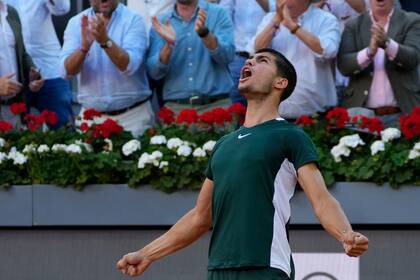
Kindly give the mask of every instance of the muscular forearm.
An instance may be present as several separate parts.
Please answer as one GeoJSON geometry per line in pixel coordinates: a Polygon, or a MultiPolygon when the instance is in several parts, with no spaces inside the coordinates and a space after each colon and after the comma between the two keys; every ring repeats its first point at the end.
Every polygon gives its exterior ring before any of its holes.
{"type": "Polygon", "coordinates": [[[267,0],[256,0],[256,1],[261,7],[265,12],[269,12],[269,1],[267,0]]]}
{"type": "Polygon", "coordinates": [[[342,242],[344,233],[348,232],[352,230],[351,226],[338,201],[333,197],[329,194],[322,200],[317,203],[318,206],[314,208],[315,213],[325,230],[335,238],[342,242]]]}
{"type": "Polygon", "coordinates": [[[346,0],[346,1],[353,9],[359,13],[363,13],[366,9],[365,3],[364,0],[346,0]]]}
{"type": "Polygon", "coordinates": [[[301,27],[296,31],[295,35],[307,46],[313,51],[316,53],[321,54],[323,54],[323,50],[324,51],[321,46],[319,38],[315,36],[301,27]]]}
{"type": "Polygon", "coordinates": [[[207,49],[211,50],[215,50],[218,46],[218,42],[216,37],[210,32],[207,36],[203,37],[202,40],[207,49]]]}
{"type": "Polygon", "coordinates": [[[82,51],[83,50],[78,49],[66,59],[64,64],[67,74],[72,76],[78,74],[80,71],[82,67],[87,54],[82,51]]]}
{"type": "Polygon", "coordinates": [[[165,44],[161,50],[160,52],[159,59],[161,63],[167,65],[169,62],[172,51],[171,47],[167,44],[165,44]]]}
{"type": "Polygon", "coordinates": [[[212,223],[206,222],[209,219],[204,218],[197,214],[196,210],[194,208],[178,221],[169,231],[139,251],[144,258],[154,261],[162,258],[189,245],[198,239],[210,229],[212,223]]]}
{"type": "Polygon", "coordinates": [[[104,49],[106,53],[115,66],[121,71],[126,71],[129,63],[129,55],[121,48],[114,43],[111,48],[106,48],[104,49]]]}

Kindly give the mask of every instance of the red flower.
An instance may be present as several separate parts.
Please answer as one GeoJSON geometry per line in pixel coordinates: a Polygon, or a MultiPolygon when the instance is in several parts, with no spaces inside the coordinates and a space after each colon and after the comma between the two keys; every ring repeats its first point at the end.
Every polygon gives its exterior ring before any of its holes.
{"type": "Polygon", "coordinates": [[[13,115],[24,114],[27,112],[27,108],[25,103],[12,103],[9,108],[13,115]]]}
{"type": "Polygon", "coordinates": [[[27,114],[24,118],[25,122],[26,120],[27,127],[29,130],[33,132],[39,129],[40,126],[45,122],[45,118],[43,116],[39,116],[32,114],[27,114]]]}
{"type": "Polygon", "coordinates": [[[101,117],[101,113],[92,108],[88,108],[90,109],[86,109],[83,113],[83,119],[86,120],[91,120],[95,117],[101,117]]]}
{"type": "Polygon", "coordinates": [[[179,124],[185,123],[189,124],[196,123],[198,119],[198,115],[195,109],[183,109],[179,114],[176,122],[179,124]]]}
{"type": "Polygon", "coordinates": [[[102,124],[96,125],[93,126],[93,132],[92,136],[95,138],[101,138],[99,137],[108,138],[113,134],[119,134],[123,131],[123,127],[117,123],[117,122],[112,119],[106,119],[102,124]]]}
{"type": "Polygon", "coordinates": [[[231,122],[232,120],[232,116],[229,111],[223,108],[216,108],[211,111],[214,115],[214,122],[217,124],[222,125],[226,122],[231,122]]]}
{"type": "Polygon", "coordinates": [[[199,117],[199,121],[212,125],[215,121],[215,116],[213,112],[211,111],[209,112],[205,112],[201,115],[199,117]]]}
{"type": "Polygon", "coordinates": [[[13,129],[13,125],[9,123],[4,121],[0,121],[0,131],[1,133],[5,133],[12,130],[13,129]]]}
{"type": "Polygon", "coordinates": [[[168,125],[174,122],[175,120],[175,114],[172,110],[167,107],[162,107],[158,113],[158,117],[163,123],[168,125]]]}
{"type": "Polygon", "coordinates": [[[39,121],[45,120],[45,122],[49,125],[55,125],[58,121],[58,117],[56,113],[51,111],[45,110],[41,113],[41,119],[39,121]]]}
{"type": "Polygon", "coordinates": [[[34,132],[38,130],[41,125],[42,124],[40,124],[35,121],[32,121],[28,123],[27,126],[30,131],[34,132]]]}
{"type": "Polygon", "coordinates": [[[83,133],[84,131],[84,133],[88,131],[89,127],[89,125],[88,124],[84,122],[84,123],[81,124],[80,129],[83,133]]]}
{"type": "Polygon", "coordinates": [[[328,112],[327,114],[327,118],[329,122],[329,125],[338,128],[344,128],[346,123],[347,122],[351,119],[350,118],[346,109],[341,107],[336,107],[328,112]]]}
{"type": "Polygon", "coordinates": [[[375,133],[373,132],[380,133],[385,128],[382,122],[379,118],[375,117],[373,118],[363,118],[362,120],[362,124],[359,126],[362,128],[367,128],[370,132],[375,133]]]}
{"type": "Polygon", "coordinates": [[[227,109],[230,113],[233,113],[241,117],[244,117],[246,113],[246,107],[241,103],[238,102],[233,104],[227,109]]]}
{"type": "Polygon", "coordinates": [[[415,107],[411,115],[405,115],[401,116],[400,121],[400,127],[402,132],[404,136],[407,140],[420,136],[420,107],[415,107]]]}
{"type": "Polygon", "coordinates": [[[309,116],[307,115],[303,115],[301,116],[297,119],[295,123],[299,125],[308,126],[310,126],[314,124],[315,123],[313,119],[309,116]]]}

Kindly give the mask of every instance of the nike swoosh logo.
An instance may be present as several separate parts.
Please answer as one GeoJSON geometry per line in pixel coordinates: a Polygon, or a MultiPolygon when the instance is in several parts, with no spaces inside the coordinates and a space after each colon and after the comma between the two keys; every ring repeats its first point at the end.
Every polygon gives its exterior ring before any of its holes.
{"type": "Polygon", "coordinates": [[[238,135],[238,139],[241,139],[246,137],[252,134],[250,133],[242,135],[240,134],[238,135]]]}

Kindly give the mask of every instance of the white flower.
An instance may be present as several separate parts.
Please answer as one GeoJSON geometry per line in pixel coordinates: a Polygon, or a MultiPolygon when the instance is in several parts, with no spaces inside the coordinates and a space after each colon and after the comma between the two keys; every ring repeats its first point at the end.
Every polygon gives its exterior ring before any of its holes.
{"type": "Polygon", "coordinates": [[[191,155],[192,151],[191,147],[190,147],[186,145],[184,145],[180,146],[177,150],[177,154],[180,156],[189,157],[187,156],[191,155]]]}
{"type": "Polygon", "coordinates": [[[67,146],[65,150],[68,153],[81,154],[82,152],[82,150],[80,146],[75,144],[70,144],[72,145],[67,146]]]}
{"type": "Polygon", "coordinates": [[[414,146],[412,150],[410,150],[408,158],[410,159],[414,159],[420,156],[420,142],[417,142],[414,146]]]}
{"type": "Polygon", "coordinates": [[[29,153],[33,153],[36,152],[37,146],[34,144],[28,144],[27,146],[26,144],[22,152],[25,154],[29,153]]]}
{"type": "Polygon", "coordinates": [[[63,144],[54,144],[51,149],[51,150],[55,152],[62,151],[66,151],[67,147],[67,145],[63,144]]]}
{"type": "Polygon", "coordinates": [[[168,143],[167,142],[167,140],[165,136],[163,135],[155,135],[157,136],[153,136],[150,140],[150,144],[156,145],[160,145],[168,143]]]}
{"type": "Polygon", "coordinates": [[[7,155],[4,153],[0,152],[0,163],[1,165],[3,161],[7,160],[7,155]]]}
{"type": "Polygon", "coordinates": [[[143,153],[139,159],[138,164],[138,168],[141,169],[145,168],[145,165],[149,163],[151,159],[149,154],[147,153],[143,153]]]}
{"type": "Polygon", "coordinates": [[[2,138],[0,138],[0,148],[4,147],[6,143],[6,141],[2,138]]]}
{"type": "Polygon", "coordinates": [[[112,140],[111,140],[107,138],[105,138],[104,141],[107,145],[106,145],[103,147],[104,151],[109,152],[113,151],[113,144],[112,140]]]}
{"type": "Polygon", "coordinates": [[[410,150],[408,158],[411,159],[415,159],[420,156],[420,151],[418,150],[413,150],[415,149],[411,150],[410,150]]]}
{"type": "Polygon", "coordinates": [[[363,145],[365,144],[358,134],[354,134],[352,135],[344,136],[340,139],[339,144],[344,145],[348,147],[353,148],[357,147],[359,145],[363,145]]]}
{"type": "Polygon", "coordinates": [[[172,138],[168,140],[167,145],[168,148],[171,149],[177,148],[183,145],[183,141],[179,138],[172,138]]]}
{"type": "Polygon", "coordinates": [[[42,153],[49,152],[50,150],[50,149],[47,145],[43,144],[44,145],[40,145],[37,150],[38,153],[42,153]]]}
{"type": "Polygon", "coordinates": [[[23,154],[17,151],[15,147],[14,148],[13,146],[8,155],[8,159],[13,160],[13,164],[16,165],[22,165],[27,162],[27,157],[23,154]]]}
{"type": "Polygon", "coordinates": [[[386,143],[394,139],[397,139],[401,137],[401,132],[399,129],[390,127],[392,128],[388,128],[382,131],[381,132],[381,137],[382,141],[386,143]]]}
{"type": "Polygon", "coordinates": [[[350,150],[347,146],[342,144],[339,144],[335,146],[331,149],[331,153],[333,156],[335,161],[337,162],[341,162],[341,156],[349,157],[351,151],[350,150]]]}
{"type": "Polygon", "coordinates": [[[160,160],[163,156],[162,152],[158,151],[154,151],[151,155],[152,158],[158,160],[160,160]]]}
{"type": "Polygon", "coordinates": [[[168,161],[161,161],[159,165],[159,169],[162,169],[170,164],[169,163],[168,161]]]}
{"type": "Polygon", "coordinates": [[[371,155],[373,156],[377,154],[378,152],[386,150],[385,149],[385,144],[384,142],[380,140],[377,140],[373,142],[370,148],[371,150],[371,155]]]}
{"type": "Polygon", "coordinates": [[[193,153],[193,156],[196,157],[206,157],[206,155],[207,155],[205,150],[201,148],[196,148],[193,153]]]}
{"type": "Polygon", "coordinates": [[[139,140],[133,139],[123,145],[122,150],[122,151],[125,156],[129,156],[130,155],[136,151],[141,149],[141,144],[139,140]]]}
{"type": "Polygon", "coordinates": [[[207,141],[203,146],[203,150],[211,152],[213,150],[216,143],[216,141],[210,140],[211,141],[207,141]]]}
{"type": "Polygon", "coordinates": [[[85,148],[87,152],[93,152],[93,148],[92,145],[89,144],[84,142],[81,140],[77,140],[76,139],[75,144],[85,148]]]}

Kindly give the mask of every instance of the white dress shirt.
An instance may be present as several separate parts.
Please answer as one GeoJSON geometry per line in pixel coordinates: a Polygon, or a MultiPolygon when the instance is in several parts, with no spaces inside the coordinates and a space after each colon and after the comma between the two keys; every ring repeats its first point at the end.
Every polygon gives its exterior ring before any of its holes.
{"type": "MultiPolygon", "coordinates": [[[[327,12],[310,5],[310,7],[299,17],[298,21],[303,29],[318,37],[320,41],[322,49],[324,50],[323,54],[318,54],[313,51],[285,27],[281,26],[274,36],[271,47],[280,52],[294,65],[297,73],[297,84],[293,94],[287,99],[280,104],[280,115],[284,118],[294,119],[302,115],[310,115],[324,111],[329,107],[337,105],[337,97],[332,70],[332,62],[338,51],[340,40],[340,29],[338,21],[334,16],[327,12]]],[[[266,15],[259,27],[257,34],[261,32],[272,20],[275,14],[274,12],[266,15]]],[[[255,42],[255,36],[252,42],[255,42]]]]}
{"type": "MultiPolygon", "coordinates": [[[[266,14],[267,14],[255,0],[221,0],[219,4],[225,8],[231,17],[234,25],[235,43],[236,51],[239,52],[245,51],[253,54],[253,46],[249,43],[257,31],[257,28],[266,14]]],[[[275,12],[276,8],[275,0],[269,0],[269,12],[275,12]]]]}
{"type": "Polygon", "coordinates": [[[127,6],[134,11],[140,15],[141,15],[145,23],[147,32],[149,32],[151,25],[151,18],[154,16],[158,16],[173,9],[176,2],[176,0],[127,0],[127,6]]]}
{"type": "Polygon", "coordinates": [[[0,2],[0,63],[0,76],[4,76],[13,73],[17,74],[11,79],[18,80],[18,71],[16,51],[16,43],[13,31],[11,27],[6,18],[8,14],[6,3],[4,0],[0,2]]]}
{"type": "MultiPolygon", "coordinates": [[[[127,69],[122,73],[111,60],[105,51],[96,41],[93,43],[84,61],[82,68],[77,76],[78,80],[78,100],[84,108],[93,108],[101,112],[107,112],[126,108],[149,97],[151,93],[146,75],[144,61],[147,48],[147,40],[145,27],[141,17],[122,4],[119,3],[112,15],[107,27],[108,35],[112,41],[126,52],[129,57],[129,63],[127,69]]],[[[90,17],[95,16],[93,9],[89,8],[70,19],[64,34],[64,43],[61,54],[60,63],[60,70],[63,78],[69,78],[64,64],[66,59],[77,50],[81,48],[81,19],[84,14],[90,17]]]]}
{"type": "Polygon", "coordinates": [[[55,31],[52,19],[52,15],[63,15],[69,12],[70,8],[70,0],[54,0],[54,5],[48,0],[12,0],[11,3],[18,11],[22,25],[22,29],[26,50],[33,60],[35,65],[41,70],[41,73],[45,79],[52,79],[60,77],[58,69],[61,46],[55,31]]]}

